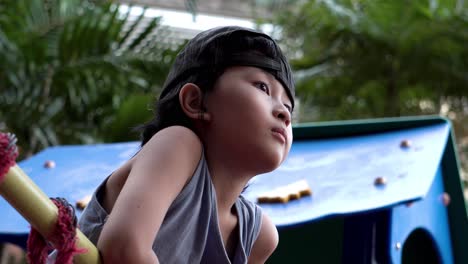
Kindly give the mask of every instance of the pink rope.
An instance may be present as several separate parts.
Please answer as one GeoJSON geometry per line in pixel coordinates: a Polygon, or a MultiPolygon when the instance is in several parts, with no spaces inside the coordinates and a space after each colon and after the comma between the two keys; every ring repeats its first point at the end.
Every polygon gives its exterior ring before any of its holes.
{"type": "Polygon", "coordinates": [[[27,255],[28,263],[32,264],[36,264],[46,263],[48,252],[51,248],[50,246],[41,234],[35,229],[31,227],[31,229],[27,242],[27,255]]]}
{"type": "Polygon", "coordinates": [[[2,183],[4,179],[10,168],[10,167],[14,166],[16,162],[15,161],[18,155],[18,152],[15,143],[17,142],[16,141],[15,137],[11,134],[4,133],[0,133],[0,184],[2,183]]]}
{"type": "MultiPolygon", "coordinates": [[[[79,249],[75,246],[76,238],[76,221],[73,208],[63,199],[51,199],[57,205],[58,211],[58,216],[56,226],[53,232],[53,234],[50,240],[54,241],[56,246],[57,252],[56,263],[63,264],[73,264],[73,256],[77,254],[85,253],[87,249],[79,249]]],[[[46,263],[48,253],[52,248],[46,241],[44,237],[40,233],[31,226],[31,232],[27,242],[27,256],[29,264],[42,264],[46,263]]]]}

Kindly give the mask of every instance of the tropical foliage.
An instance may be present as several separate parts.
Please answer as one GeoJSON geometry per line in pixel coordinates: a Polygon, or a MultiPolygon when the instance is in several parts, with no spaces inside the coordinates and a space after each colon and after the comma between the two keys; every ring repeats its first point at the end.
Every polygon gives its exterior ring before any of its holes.
{"type": "Polygon", "coordinates": [[[0,129],[14,132],[19,139],[23,157],[50,145],[87,143],[106,140],[129,139],[129,134],[117,133],[111,129],[126,126],[126,131],[130,131],[130,126],[143,122],[151,115],[151,111],[137,112],[125,125],[116,123],[116,116],[129,115],[122,111],[133,111],[128,106],[137,102],[140,108],[148,109],[148,104],[163,81],[175,53],[173,49],[159,40],[164,31],[159,24],[159,18],[145,18],[144,13],[134,16],[108,1],[56,0],[4,0],[0,4],[0,129]]]}
{"type": "Polygon", "coordinates": [[[297,1],[286,10],[282,9],[273,22],[278,25],[281,41],[291,57],[298,81],[298,92],[302,105],[299,121],[337,120],[428,114],[443,114],[454,121],[462,156],[466,155],[468,147],[468,70],[468,9],[464,1],[448,0],[441,1],[435,0],[394,1],[376,0],[314,0],[312,1],[297,1]]]}

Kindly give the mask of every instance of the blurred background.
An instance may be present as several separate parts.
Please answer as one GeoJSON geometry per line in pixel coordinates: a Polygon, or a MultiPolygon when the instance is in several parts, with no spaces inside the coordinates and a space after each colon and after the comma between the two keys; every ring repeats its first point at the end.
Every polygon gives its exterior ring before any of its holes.
{"type": "MultiPolygon", "coordinates": [[[[153,114],[151,110],[175,56],[186,41],[202,30],[222,25],[238,25],[262,30],[277,39],[292,64],[297,85],[298,106],[294,116],[294,123],[370,118],[424,115],[440,115],[452,120],[457,141],[462,176],[465,183],[468,169],[468,44],[468,4],[463,0],[245,0],[134,0],[107,1],[99,0],[0,0],[0,131],[14,132],[19,139],[20,161],[49,146],[139,140],[138,134],[131,129],[150,119],[153,114]]],[[[3,244],[4,254],[0,253],[0,263],[23,263],[22,253],[3,244]]]]}

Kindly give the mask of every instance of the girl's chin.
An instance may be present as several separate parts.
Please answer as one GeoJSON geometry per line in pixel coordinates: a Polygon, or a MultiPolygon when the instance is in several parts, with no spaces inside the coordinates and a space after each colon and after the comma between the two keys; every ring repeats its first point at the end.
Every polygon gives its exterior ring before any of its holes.
{"type": "Polygon", "coordinates": [[[265,162],[264,170],[265,171],[261,173],[267,173],[273,171],[278,168],[279,168],[282,162],[283,161],[281,157],[278,157],[274,159],[269,159],[268,162],[265,162]]]}

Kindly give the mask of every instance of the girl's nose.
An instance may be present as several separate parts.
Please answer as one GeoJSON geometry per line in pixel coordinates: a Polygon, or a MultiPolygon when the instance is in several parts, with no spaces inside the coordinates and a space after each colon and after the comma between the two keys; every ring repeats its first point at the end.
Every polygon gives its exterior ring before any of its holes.
{"type": "Polygon", "coordinates": [[[291,114],[289,110],[282,104],[278,104],[275,108],[273,113],[275,117],[279,119],[285,123],[286,127],[290,125],[291,121],[291,114]]]}

